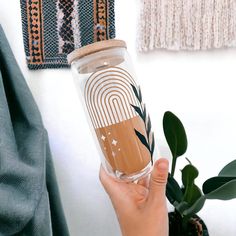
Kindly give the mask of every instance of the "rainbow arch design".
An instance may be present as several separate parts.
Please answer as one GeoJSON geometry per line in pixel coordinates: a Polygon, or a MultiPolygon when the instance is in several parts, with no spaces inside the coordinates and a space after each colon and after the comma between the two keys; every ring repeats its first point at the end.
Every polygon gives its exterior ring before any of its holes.
{"type": "Polygon", "coordinates": [[[125,70],[121,68],[117,67],[111,67],[104,71],[100,71],[96,72],[90,76],[85,85],[84,93],[85,101],[87,108],[93,124],[94,128],[99,128],[104,127],[124,121],[132,118],[137,115],[131,105],[139,106],[137,99],[134,94],[131,84],[137,87],[136,83],[130,74],[125,70]]]}

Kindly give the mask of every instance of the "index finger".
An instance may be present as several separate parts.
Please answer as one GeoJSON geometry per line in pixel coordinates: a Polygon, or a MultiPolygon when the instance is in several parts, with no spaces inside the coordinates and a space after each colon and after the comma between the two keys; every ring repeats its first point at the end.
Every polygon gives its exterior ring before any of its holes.
{"type": "Polygon", "coordinates": [[[105,190],[109,196],[113,195],[114,194],[118,191],[118,184],[119,184],[118,180],[117,180],[108,174],[106,172],[102,165],[100,166],[99,177],[100,181],[102,184],[105,190]]]}

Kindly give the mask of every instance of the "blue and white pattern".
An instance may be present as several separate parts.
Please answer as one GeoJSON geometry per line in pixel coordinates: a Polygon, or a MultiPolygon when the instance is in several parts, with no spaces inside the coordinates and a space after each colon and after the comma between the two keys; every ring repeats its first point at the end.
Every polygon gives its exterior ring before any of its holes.
{"type": "Polygon", "coordinates": [[[23,32],[25,50],[27,62],[29,69],[57,68],[64,67],[69,67],[67,60],[67,55],[75,49],[101,40],[111,39],[115,37],[114,0],[21,0],[21,9],[23,32]]]}

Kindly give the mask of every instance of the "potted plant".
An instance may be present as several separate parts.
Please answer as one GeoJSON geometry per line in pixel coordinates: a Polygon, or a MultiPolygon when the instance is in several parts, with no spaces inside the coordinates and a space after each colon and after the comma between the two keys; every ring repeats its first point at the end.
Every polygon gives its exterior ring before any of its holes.
{"type": "Polygon", "coordinates": [[[171,172],[169,173],[166,191],[166,195],[169,201],[174,207],[174,211],[169,214],[169,236],[182,236],[189,235],[198,236],[202,235],[205,236],[209,235],[207,228],[203,221],[196,215],[202,208],[207,199],[229,200],[235,198],[236,198],[236,160],[235,160],[228,164],[220,171],[218,175],[205,181],[202,187],[202,191],[194,182],[198,175],[198,170],[187,158],[188,164],[181,170],[182,174],[182,186],[175,180],[174,176],[177,159],[181,156],[185,154],[188,145],[186,133],[183,125],[177,116],[170,112],[165,112],[163,119],[163,127],[165,136],[172,155],[172,163],[171,172]]]}

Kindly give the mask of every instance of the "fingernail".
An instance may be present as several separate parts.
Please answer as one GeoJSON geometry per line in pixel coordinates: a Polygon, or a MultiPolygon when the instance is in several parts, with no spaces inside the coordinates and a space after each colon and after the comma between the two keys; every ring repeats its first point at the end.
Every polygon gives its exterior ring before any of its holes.
{"type": "Polygon", "coordinates": [[[165,170],[169,168],[169,165],[168,160],[164,159],[160,160],[157,164],[158,169],[163,170],[165,170]]]}

